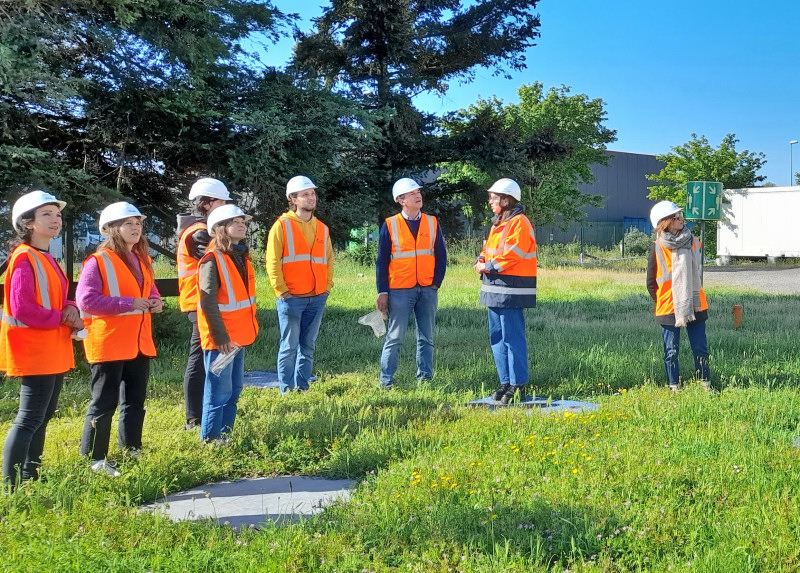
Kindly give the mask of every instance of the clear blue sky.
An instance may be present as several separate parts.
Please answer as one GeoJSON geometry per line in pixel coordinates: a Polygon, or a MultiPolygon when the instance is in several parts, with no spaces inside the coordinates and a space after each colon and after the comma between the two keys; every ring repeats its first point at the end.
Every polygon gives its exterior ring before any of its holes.
{"type": "MultiPolygon", "coordinates": [[[[761,173],[778,186],[790,184],[790,147],[793,147],[793,171],[800,171],[800,144],[790,146],[789,141],[800,139],[800,0],[768,0],[761,2],[734,0],[674,0],[670,2],[623,0],[604,2],[597,0],[541,0],[537,7],[541,20],[541,38],[527,52],[527,69],[513,74],[511,81],[492,76],[490,71],[478,69],[475,81],[464,85],[453,84],[445,96],[425,94],[415,100],[419,108],[439,114],[465,107],[477,100],[495,95],[507,102],[517,102],[516,90],[520,85],[537,81],[548,87],[566,85],[576,92],[604,100],[608,127],[617,130],[618,140],[609,146],[612,150],[659,155],[689,140],[692,134],[705,135],[715,148],[727,133],[736,133],[739,149],[765,153],[767,162],[761,173]]],[[[321,15],[324,0],[274,0],[279,10],[300,14],[299,28],[310,30],[310,18],[321,15]]],[[[271,48],[265,58],[267,64],[282,67],[290,57],[292,42],[287,40],[271,48]]]]}

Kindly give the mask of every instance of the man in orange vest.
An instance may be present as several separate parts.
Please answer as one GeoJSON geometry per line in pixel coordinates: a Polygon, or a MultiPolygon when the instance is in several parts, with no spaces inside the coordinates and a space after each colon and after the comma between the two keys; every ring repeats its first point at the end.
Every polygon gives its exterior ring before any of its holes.
{"type": "Polygon", "coordinates": [[[200,342],[197,320],[197,304],[199,299],[198,278],[198,267],[200,259],[204,256],[211,240],[207,228],[206,219],[213,210],[226,204],[231,198],[228,189],[223,182],[213,178],[204,177],[198,180],[192,185],[189,195],[189,199],[192,205],[192,213],[180,213],[177,218],[177,232],[179,239],[177,250],[177,261],[179,288],[179,304],[181,312],[185,313],[192,325],[192,333],[189,344],[189,353],[183,381],[185,404],[185,429],[191,430],[200,426],[204,391],[205,377],[204,357],[200,342]]]}
{"type": "Polygon", "coordinates": [[[417,326],[416,375],[417,380],[430,380],[433,376],[434,365],[433,356],[433,332],[438,301],[438,290],[445,275],[447,255],[443,234],[436,218],[421,212],[423,203],[420,185],[410,178],[400,178],[392,187],[393,198],[402,208],[401,213],[387,219],[380,231],[376,272],[378,296],[376,302],[377,309],[389,316],[388,329],[381,356],[380,386],[390,390],[394,383],[394,375],[397,369],[399,354],[412,311],[417,326]]]}
{"type": "Polygon", "coordinates": [[[333,250],[328,227],[314,216],[317,204],[316,185],[306,176],[299,175],[289,180],[286,187],[286,195],[289,202],[289,210],[280,217],[270,230],[266,255],[266,268],[270,283],[277,298],[276,305],[280,334],[280,341],[277,359],[279,385],[282,395],[292,391],[307,391],[312,377],[313,355],[327,299],[333,284],[333,250]]]}

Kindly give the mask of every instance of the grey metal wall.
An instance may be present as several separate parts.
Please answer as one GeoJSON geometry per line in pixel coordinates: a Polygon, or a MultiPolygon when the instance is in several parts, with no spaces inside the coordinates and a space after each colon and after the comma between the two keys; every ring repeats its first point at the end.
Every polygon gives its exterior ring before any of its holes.
{"type": "Polygon", "coordinates": [[[664,163],[657,160],[656,156],[614,151],[607,152],[612,158],[607,166],[594,165],[590,168],[597,179],[593,184],[579,186],[580,192],[601,195],[604,199],[602,208],[586,207],[588,222],[621,222],[626,218],[646,218],[653,204],[647,197],[648,191],[647,187],[654,183],[646,179],[645,174],[657,173],[664,167],[664,163]]]}

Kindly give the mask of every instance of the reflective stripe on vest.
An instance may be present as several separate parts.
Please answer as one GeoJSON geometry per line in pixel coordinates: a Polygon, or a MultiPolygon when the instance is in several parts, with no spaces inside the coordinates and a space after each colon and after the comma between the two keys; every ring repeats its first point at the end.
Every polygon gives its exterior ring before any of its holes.
{"type": "MultiPolygon", "coordinates": [[[[86,312],[82,313],[88,336],[83,342],[87,361],[93,364],[135,359],[139,354],[153,358],[157,354],[152,335],[152,322],[150,313],[138,310],[132,310],[123,313],[96,315],[86,312]]],[[[102,294],[106,297],[113,298],[127,297],[148,299],[153,285],[153,276],[145,270],[142,260],[138,260],[142,271],[142,283],[140,287],[136,277],[120,256],[110,249],[104,249],[89,256],[95,260],[103,282],[102,294]]]]}
{"type": "MultiPolygon", "coordinates": [[[[218,272],[220,283],[216,299],[218,310],[226,332],[231,341],[242,346],[246,346],[252,343],[255,339],[259,330],[256,315],[255,278],[253,267],[249,260],[244,261],[247,277],[243,280],[231,257],[214,248],[207,252],[201,261],[201,265],[209,258],[213,256],[218,272]]],[[[212,336],[206,313],[203,308],[202,304],[198,304],[197,324],[200,337],[200,345],[205,350],[211,350],[217,348],[212,336]]]]}
{"type": "Polygon", "coordinates": [[[324,249],[322,257],[313,257],[311,253],[298,255],[296,250],[293,226],[288,218],[282,216],[281,220],[284,228],[285,243],[287,248],[288,254],[281,259],[282,264],[297,262],[309,261],[313,264],[323,264],[327,265],[328,257],[328,244],[329,230],[327,226],[323,225],[324,229],[324,249]]]}
{"type": "Polygon", "coordinates": [[[431,239],[429,248],[416,248],[412,250],[403,251],[400,239],[400,235],[398,225],[397,216],[389,218],[391,239],[394,246],[391,256],[391,260],[427,255],[434,256],[435,228],[433,217],[422,215],[421,225],[423,220],[427,221],[429,233],[431,239]]]}
{"type": "MultiPolygon", "coordinates": [[[[121,297],[119,283],[116,271],[110,258],[106,251],[101,251],[97,253],[99,260],[103,267],[102,272],[107,283],[109,294],[108,296],[117,298],[121,297]]],[[[108,316],[125,316],[129,315],[144,314],[143,310],[133,310],[108,316]]],[[[101,315],[94,315],[81,311],[81,318],[93,318],[101,315]]],[[[142,293],[149,295],[149,293],[142,293]]]]}
{"type": "Polygon", "coordinates": [[[435,242],[438,234],[436,217],[421,213],[416,238],[412,232],[408,223],[401,213],[391,217],[387,218],[385,222],[392,246],[388,270],[389,289],[400,289],[413,288],[417,286],[427,287],[433,284],[436,264],[435,251],[435,242]]]}
{"type": "Polygon", "coordinates": [[[74,367],[74,355],[72,342],[70,338],[71,328],[63,324],[47,329],[28,326],[10,314],[11,308],[10,292],[13,275],[22,259],[29,261],[35,280],[35,292],[36,304],[47,310],[62,311],[64,307],[63,283],[67,279],[60,267],[54,265],[45,255],[28,245],[23,244],[16,247],[9,260],[0,319],[0,368],[10,376],[31,376],[57,374],[63,373],[74,367]]]}
{"type": "Polygon", "coordinates": [[[482,284],[480,290],[484,292],[498,294],[521,295],[537,295],[536,288],[528,288],[512,287],[487,284],[482,284]]]}
{"type": "Polygon", "coordinates": [[[328,259],[330,255],[329,248],[329,228],[320,221],[316,219],[313,241],[309,244],[298,222],[287,216],[282,216],[280,220],[283,232],[283,250],[281,260],[281,271],[285,283],[290,293],[295,296],[316,295],[322,294],[328,287],[328,259]]]}

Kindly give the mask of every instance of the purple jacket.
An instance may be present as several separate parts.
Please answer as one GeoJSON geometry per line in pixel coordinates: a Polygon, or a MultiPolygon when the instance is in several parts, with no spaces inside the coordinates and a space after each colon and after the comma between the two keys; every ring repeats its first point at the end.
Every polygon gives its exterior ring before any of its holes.
{"type": "MultiPolygon", "coordinates": [[[[133,297],[111,297],[103,295],[103,280],[97,262],[94,257],[89,257],[84,265],[77,286],[76,296],[77,306],[81,311],[98,316],[119,314],[133,310],[133,297]]],[[[127,253],[136,271],[134,275],[140,287],[144,283],[139,258],[133,253],[127,253]]],[[[160,298],[160,294],[153,282],[148,298],[160,298]]]]}
{"type": "MultiPolygon", "coordinates": [[[[62,323],[62,311],[54,309],[46,309],[39,304],[36,299],[36,282],[33,268],[26,256],[18,260],[16,270],[11,277],[10,286],[10,299],[11,315],[31,328],[48,329],[54,329],[62,323]]],[[[40,251],[56,269],[61,280],[61,285],[64,295],[63,306],[76,306],[74,302],[67,300],[68,285],[66,277],[58,264],[48,251],[40,251]]]]}

